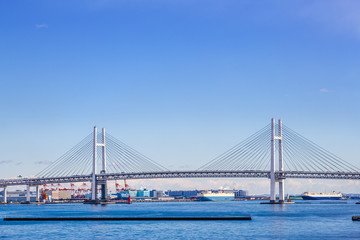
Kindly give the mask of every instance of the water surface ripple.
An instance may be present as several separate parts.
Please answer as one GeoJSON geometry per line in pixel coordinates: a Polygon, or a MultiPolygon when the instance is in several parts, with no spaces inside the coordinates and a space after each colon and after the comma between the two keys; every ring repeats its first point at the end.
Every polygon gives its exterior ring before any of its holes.
{"type": "Polygon", "coordinates": [[[298,201],[294,204],[288,205],[264,205],[257,201],[213,202],[180,202],[146,203],[100,205],[70,204],[22,205],[0,205],[0,238],[17,239],[43,239],[47,238],[66,239],[138,239],[142,238],[151,239],[279,239],[327,239],[360,238],[360,222],[353,222],[350,218],[354,215],[360,215],[360,204],[356,205],[352,199],[347,201],[298,201]],[[248,216],[252,215],[253,221],[124,221],[118,222],[100,221],[92,222],[88,221],[78,222],[3,222],[3,217],[150,217],[157,217],[190,216],[194,217],[207,216],[217,217],[222,216],[248,216]]]}

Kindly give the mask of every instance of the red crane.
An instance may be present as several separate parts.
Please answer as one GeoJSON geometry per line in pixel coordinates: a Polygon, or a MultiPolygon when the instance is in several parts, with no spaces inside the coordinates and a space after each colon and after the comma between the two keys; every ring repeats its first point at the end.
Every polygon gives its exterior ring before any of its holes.
{"type": "MultiPolygon", "coordinates": [[[[41,201],[46,200],[47,200],[48,196],[47,195],[44,191],[45,190],[41,189],[41,196],[40,197],[41,201]]],[[[46,185],[45,183],[44,185],[46,185]]]]}
{"type": "Polygon", "coordinates": [[[75,198],[75,188],[74,190],[75,184],[71,183],[70,184],[70,188],[72,197],[75,198]]]}
{"type": "Polygon", "coordinates": [[[120,184],[116,182],[116,181],[115,179],[116,192],[119,193],[120,191],[120,184]]]}
{"type": "Polygon", "coordinates": [[[126,182],[126,179],[124,179],[125,191],[128,191],[128,204],[131,204],[130,187],[126,182]]]}
{"type": "Polygon", "coordinates": [[[125,190],[129,190],[130,186],[126,183],[126,179],[124,179],[125,190]]]}

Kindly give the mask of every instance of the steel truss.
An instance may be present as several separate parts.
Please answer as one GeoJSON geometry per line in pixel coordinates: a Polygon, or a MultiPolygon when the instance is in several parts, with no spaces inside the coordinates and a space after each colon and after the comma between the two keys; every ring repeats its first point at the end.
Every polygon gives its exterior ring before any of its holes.
{"type": "MultiPolygon", "coordinates": [[[[144,179],[177,178],[270,178],[270,171],[254,171],[250,170],[248,171],[177,171],[155,172],[129,173],[115,173],[97,174],[95,178],[99,181],[107,180],[130,179],[144,179]]],[[[43,178],[1,179],[0,182],[0,187],[20,185],[28,185],[32,186],[55,183],[87,182],[92,181],[92,175],[74,175],[76,176],[43,178]]],[[[277,180],[288,178],[334,179],[347,179],[360,180],[360,172],[316,172],[294,171],[277,171],[275,174],[277,180]]]]}

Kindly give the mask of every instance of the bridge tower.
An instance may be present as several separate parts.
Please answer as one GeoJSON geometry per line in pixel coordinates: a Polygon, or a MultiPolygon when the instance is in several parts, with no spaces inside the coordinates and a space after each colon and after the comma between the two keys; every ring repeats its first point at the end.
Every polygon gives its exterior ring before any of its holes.
{"type": "Polygon", "coordinates": [[[99,182],[96,180],[97,164],[97,147],[102,147],[102,168],[100,172],[100,174],[105,174],[106,172],[106,154],[105,133],[105,128],[102,128],[102,143],[98,143],[97,136],[98,135],[96,126],[94,127],[93,146],[93,164],[92,179],[92,183],[91,200],[96,200],[97,196],[97,186],[101,184],[101,198],[102,200],[106,200],[107,196],[107,185],[106,180],[99,182]]]}
{"type": "Polygon", "coordinates": [[[278,123],[278,135],[275,135],[276,128],[275,125],[275,120],[276,119],[272,118],[271,123],[271,154],[270,175],[270,203],[275,204],[276,202],[276,182],[280,183],[279,184],[279,203],[282,204],[285,202],[284,193],[284,178],[278,177],[276,175],[276,166],[275,164],[276,152],[275,146],[276,142],[274,141],[279,141],[278,155],[279,161],[278,167],[280,172],[284,171],[283,166],[283,149],[282,128],[282,122],[279,118],[278,123]]]}

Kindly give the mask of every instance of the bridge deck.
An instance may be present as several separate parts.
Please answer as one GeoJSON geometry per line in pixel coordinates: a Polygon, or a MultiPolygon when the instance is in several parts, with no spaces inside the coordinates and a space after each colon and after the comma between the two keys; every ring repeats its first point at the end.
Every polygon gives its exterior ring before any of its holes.
{"type": "MultiPolygon", "coordinates": [[[[248,171],[172,171],[129,173],[119,173],[97,174],[97,180],[107,180],[130,179],[148,179],[171,178],[270,178],[270,171],[254,171],[250,170],[248,171]]],[[[39,185],[55,183],[85,182],[91,181],[91,175],[73,175],[75,176],[40,178],[26,178],[4,179],[0,179],[0,186],[23,185],[39,185]]],[[[278,171],[276,174],[276,179],[295,178],[329,179],[360,179],[360,172],[312,172],[290,171],[278,171]]]]}

